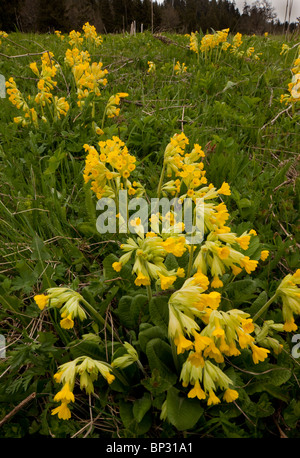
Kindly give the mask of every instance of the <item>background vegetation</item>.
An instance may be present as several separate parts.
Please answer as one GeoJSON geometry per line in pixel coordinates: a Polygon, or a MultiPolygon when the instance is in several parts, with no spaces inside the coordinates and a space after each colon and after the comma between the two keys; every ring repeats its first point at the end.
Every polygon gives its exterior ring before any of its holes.
{"type": "Polygon", "coordinates": [[[56,29],[66,32],[79,28],[87,21],[94,25],[99,33],[109,33],[130,32],[131,24],[135,21],[136,31],[145,30],[185,33],[190,33],[195,31],[220,30],[229,26],[232,32],[251,33],[262,33],[266,32],[283,33],[288,29],[293,32],[298,24],[289,22],[288,7],[285,20],[282,24],[277,17],[271,2],[267,0],[252,2],[250,6],[246,1],[242,13],[236,7],[234,2],[230,0],[165,0],[161,2],[146,0],[78,0],[12,0],[8,2],[2,1],[0,5],[0,30],[11,31],[19,30],[23,32],[52,32],[56,29]]]}
{"type": "MultiPolygon", "coordinates": [[[[157,327],[164,329],[162,318],[144,315],[142,323],[137,308],[129,315],[119,302],[127,287],[126,277],[113,281],[115,276],[106,257],[115,255],[118,238],[110,240],[96,232],[95,201],[83,182],[84,143],[93,144],[100,138],[84,126],[85,114],[72,109],[62,122],[38,129],[23,128],[13,122],[16,111],[7,98],[0,100],[0,233],[0,332],[7,339],[7,358],[0,360],[0,411],[1,437],[104,437],[164,437],[197,435],[203,437],[296,437],[300,409],[299,392],[299,362],[291,356],[291,335],[282,337],[284,351],[276,360],[256,366],[237,357],[234,363],[239,375],[236,381],[247,393],[239,406],[211,407],[203,412],[193,428],[184,430],[177,420],[193,414],[184,404],[182,413],[174,412],[173,423],[161,422],[159,415],[163,394],[171,378],[161,376],[159,359],[154,351],[150,358],[151,367],[145,366],[148,376],[137,385],[136,373],[128,367],[127,373],[134,390],[122,387],[113,396],[99,380],[95,396],[78,395],[74,417],[65,423],[50,415],[57,386],[52,379],[58,365],[81,354],[109,356],[118,346],[118,338],[136,343],[142,348],[151,337],[151,332],[147,334],[147,320],[154,321],[157,327]],[[91,322],[71,331],[61,330],[55,310],[40,313],[33,300],[33,295],[53,285],[68,285],[81,292],[115,329],[115,341],[107,343],[105,335],[95,343],[82,339],[80,335],[99,332],[91,322]],[[138,398],[141,408],[137,412],[132,407],[138,398]],[[25,399],[25,407],[13,411],[25,399]]],[[[298,47],[281,56],[283,37],[242,37],[262,55],[258,61],[227,54],[198,62],[195,54],[189,50],[189,38],[181,35],[167,34],[156,36],[146,33],[136,35],[104,35],[102,47],[92,50],[93,60],[101,60],[108,71],[108,86],[102,91],[103,103],[114,93],[127,92],[130,96],[123,101],[120,116],[106,124],[105,136],[119,135],[137,158],[141,178],[150,190],[157,187],[164,149],[173,134],[183,129],[191,143],[198,142],[206,152],[205,164],[208,180],[220,187],[224,180],[230,184],[232,195],[227,201],[232,227],[239,230],[255,228],[270,256],[244,290],[242,300],[250,310],[257,310],[285,275],[299,267],[299,179],[297,173],[299,154],[299,113],[285,110],[279,100],[291,80],[290,70],[298,47]],[[187,73],[175,75],[174,65],[178,60],[186,63],[187,73]],[[156,73],[148,74],[148,60],[156,63],[156,73]]],[[[52,34],[11,33],[1,48],[0,72],[8,80],[12,75],[23,93],[32,94],[35,83],[29,64],[41,56],[33,54],[48,50],[61,63],[68,44],[52,34]]],[[[74,97],[67,71],[59,79],[57,93],[74,97]]],[[[238,288],[228,292],[228,299],[239,304],[241,292],[238,288]]],[[[276,319],[281,310],[274,304],[269,317],[276,319]]],[[[292,48],[298,41],[294,38],[288,44],[292,48]]]]}

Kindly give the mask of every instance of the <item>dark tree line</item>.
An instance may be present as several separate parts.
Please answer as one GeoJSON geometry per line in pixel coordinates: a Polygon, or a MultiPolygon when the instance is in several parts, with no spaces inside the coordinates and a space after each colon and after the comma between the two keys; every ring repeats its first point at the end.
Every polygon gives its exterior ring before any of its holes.
{"type": "MultiPolygon", "coordinates": [[[[266,32],[283,33],[288,24],[281,24],[268,0],[258,1],[250,6],[245,2],[242,13],[236,8],[234,0],[166,0],[162,3],[149,0],[0,0],[0,29],[8,32],[18,30],[25,32],[52,32],[56,29],[66,33],[74,29],[79,30],[85,22],[89,22],[96,27],[98,33],[112,33],[129,32],[134,21],[137,33],[142,30],[167,31],[174,31],[180,33],[189,33],[197,30],[205,33],[211,30],[220,30],[229,27],[231,31],[245,33],[261,33],[266,32]]],[[[296,24],[289,24],[290,31],[296,28],[296,24]]]]}

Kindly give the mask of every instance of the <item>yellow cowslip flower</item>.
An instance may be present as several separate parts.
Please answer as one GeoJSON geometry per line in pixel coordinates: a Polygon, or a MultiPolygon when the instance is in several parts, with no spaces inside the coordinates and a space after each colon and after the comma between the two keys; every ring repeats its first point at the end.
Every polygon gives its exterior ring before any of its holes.
{"type": "Polygon", "coordinates": [[[196,284],[200,286],[205,290],[208,288],[209,284],[209,280],[207,276],[202,273],[201,269],[198,269],[196,273],[193,276],[193,284],[196,284]]]}
{"type": "Polygon", "coordinates": [[[241,236],[236,238],[235,240],[240,246],[243,250],[247,250],[248,249],[251,237],[252,236],[247,235],[243,235],[241,236]]]}
{"type": "Polygon", "coordinates": [[[184,268],[179,267],[176,272],[177,277],[182,278],[186,277],[185,276],[185,272],[184,268]]]}
{"type": "Polygon", "coordinates": [[[178,60],[174,66],[174,70],[176,75],[180,75],[185,73],[187,72],[187,68],[185,64],[185,63],[180,64],[180,63],[178,60]]]}
{"type": "Polygon", "coordinates": [[[120,272],[122,268],[122,263],[120,262],[114,262],[112,265],[113,269],[117,272],[120,272]]]}
{"type": "Polygon", "coordinates": [[[1,39],[2,38],[7,38],[8,36],[9,35],[5,32],[3,31],[0,31],[0,46],[2,42],[1,39]]]}
{"type": "Polygon", "coordinates": [[[212,340],[210,344],[204,349],[203,355],[204,357],[208,357],[215,360],[218,363],[222,363],[224,362],[224,358],[221,352],[217,346],[215,344],[213,340],[212,340]]]}
{"type": "Polygon", "coordinates": [[[238,274],[241,270],[240,268],[245,268],[247,273],[251,273],[257,267],[258,261],[252,260],[247,256],[236,250],[231,247],[230,244],[238,243],[242,249],[247,249],[249,244],[250,239],[250,235],[242,235],[241,237],[237,237],[235,233],[227,233],[216,229],[210,233],[205,242],[201,246],[194,260],[194,267],[205,273],[206,274],[209,269],[213,278],[211,286],[215,288],[221,287],[223,286],[221,278],[230,267],[234,274],[238,274]],[[223,240],[228,243],[225,246],[222,242],[223,240]]]}
{"type": "Polygon", "coordinates": [[[81,37],[81,33],[74,30],[72,30],[69,34],[69,44],[72,46],[80,47],[81,46],[83,42],[83,38],[81,37]]]}
{"type": "Polygon", "coordinates": [[[142,274],[144,273],[139,272],[136,278],[134,283],[138,286],[146,286],[150,285],[151,282],[149,276],[142,274]]]}
{"type": "Polygon", "coordinates": [[[47,295],[43,294],[39,295],[35,295],[34,298],[34,299],[40,310],[42,310],[48,305],[49,301],[49,297],[47,295]]]}
{"type": "Polygon", "coordinates": [[[182,157],[184,153],[186,145],[190,142],[183,132],[179,134],[174,134],[170,139],[170,141],[166,147],[164,153],[164,166],[166,169],[167,176],[171,176],[173,172],[177,172],[184,162],[182,157]]]}
{"type": "Polygon", "coordinates": [[[223,337],[225,334],[224,330],[220,325],[219,319],[216,316],[214,320],[215,322],[215,328],[213,332],[212,331],[212,336],[216,337],[217,338],[223,337]]]}
{"type": "Polygon", "coordinates": [[[121,93],[121,92],[110,97],[106,106],[105,111],[106,115],[110,118],[112,118],[116,116],[119,116],[120,108],[115,107],[120,104],[121,97],[122,98],[128,97],[129,94],[127,93],[121,93]]]}
{"type": "Polygon", "coordinates": [[[223,396],[224,401],[226,401],[228,403],[235,401],[238,397],[239,395],[237,391],[232,389],[228,388],[225,392],[223,396]]]}
{"type": "MultiPolygon", "coordinates": [[[[196,308],[201,311],[205,310],[205,308],[209,308],[213,310],[217,309],[218,308],[220,304],[221,296],[219,292],[213,291],[209,293],[202,293],[198,301],[195,305],[196,308]]],[[[203,288],[204,291],[207,288],[203,288]]]]}
{"type": "Polygon", "coordinates": [[[171,287],[176,280],[177,278],[175,275],[165,276],[161,274],[159,275],[160,279],[160,285],[162,290],[165,290],[171,287]]]}
{"type": "Polygon", "coordinates": [[[73,393],[70,389],[69,383],[67,382],[66,382],[62,389],[54,396],[54,401],[59,401],[68,403],[71,402],[75,402],[75,398],[73,393]]]}
{"type": "Polygon", "coordinates": [[[70,329],[74,327],[74,322],[72,318],[72,314],[71,313],[67,315],[67,312],[63,312],[61,315],[62,319],[60,322],[60,326],[64,329],[70,329]]]}
{"type": "Polygon", "coordinates": [[[212,341],[212,340],[210,337],[202,335],[195,331],[192,332],[194,339],[194,345],[196,354],[201,354],[201,353],[207,346],[211,345],[212,341]]]}
{"type": "Polygon", "coordinates": [[[231,195],[231,192],[229,184],[225,182],[224,181],[220,189],[217,190],[217,192],[218,194],[227,195],[227,196],[231,195]]]}
{"type": "Polygon", "coordinates": [[[223,287],[223,283],[221,279],[220,281],[220,279],[217,275],[215,276],[214,277],[211,283],[211,285],[212,287],[217,289],[223,287]]]}
{"type": "Polygon", "coordinates": [[[234,276],[236,276],[243,270],[239,267],[237,265],[236,267],[233,263],[231,266],[232,272],[234,276]]]}
{"type": "Polygon", "coordinates": [[[238,340],[240,348],[243,349],[248,347],[254,340],[254,338],[250,335],[246,333],[241,331],[242,330],[237,329],[236,332],[238,336],[238,340]]]}
{"type": "Polygon", "coordinates": [[[260,259],[263,261],[264,261],[268,258],[269,254],[269,251],[267,250],[263,250],[261,253],[260,259]]]}
{"type": "Polygon", "coordinates": [[[188,398],[194,398],[196,397],[200,400],[207,398],[205,393],[201,387],[199,382],[197,379],[196,381],[193,388],[189,391],[188,396],[188,398]]]}
{"type": "Polygon", "coordinates": [[[281,298],[283,305],[282,311],[284,320],[285,322],[284,326],[284,330],[287,332],[296,331],[297,327],[294,320],[294,315],[300,315],[300,290],[298,286],[300,283],[300,269],[298,269],[293,275],[289,274],[284,278],[276,290],[276,294],[281,298]]]}
{"type": "Polygon", "coordinates": [[[193,348],[193,342],[185,338],[183,334],[179,334],[178,336],[174,338],[174,344],[176,345],[177,349],[177,354],[180,354],[187,350],[193,348]]]}
{"type": "Polygon", "coordinates": [[[54,34],[63,41],[65,37],[63,36],[65,35],[62,35],[61,31],[57,30],[56,31],[55,29],[54,34]]]}
{"type": "Polygon", "coordinates": [[[56,95],[53,100],[53,104],[55,112],[55,114],[60,120],[62,114],[65,117],[69,109],[69,104],[66,100],[65,97],[60,97],[59,99],[56,95]]]}
{"type": "Polygon", "coordinates": [[[152,72],[152,74],[155,73],[156,69],[156,66],[154,62],[150,61],[148,61],[148,68],[147,73],[151,74],[152,72]]]}
{"type": "Polygon", "coordinates": [[[60,406],[59,406],[54,409],[52,409],[51,414],[52,415],[58,414],[58,418],[63,420],[67,420],[71,418],[71,412],[69,408],[68,407],[68,403],[64,402],[62,402],[60,406]]]}
{"type": "Polygon", "coordinates": [[[270,352],[270,350],[263,348],[259,347],[252,343],[251,346],[253,362],[257,365],[260,361],[264,361],[267,357],[270,352]]]}
{"type": "Polygon", "coordinates": [[[210,390],[209,393],[209,397],[207,403],[208,407],[210,405],[215,405],[221,402],[220,400],[215,394],[213,390],[210,390]]]}
{"type": "Polygon", "coordinates": [[[190,36],[190,50],[196,53],[197,55],[199,52],[199,45],[197,35],[196,33],[192,32],[190,36]]]}
{"type": "Polygon", "coordinates": [[[41,74],[40,73],[36,62],[32,62],[31,64],[30,62],[30,68],[33,72],[34,73],[37,75],[41,74]]]}
{"type": "Polygon", "coordinates": [[[229,42],[223,42],[221,46],[222,50],[227,51],[228,49],[231,45],[229,42]]]}
{"type": "Polygon", "coordinates": [[[259,262],[255,260],[251,260],[248,256],[244,256],[240,261],[240,266],[244,268],[245,268],[246,272],[249,274],[256,269],[258,263],[259,262]]]}
{"type": "Polygon", "coordinates": [[[166,252],[174,254],[174,256],[179,257],[183,255],[186,250],[186,240],[184,236],[181,236],[177,237],[169,237],[164,241],[160,244],[166,252]]]}

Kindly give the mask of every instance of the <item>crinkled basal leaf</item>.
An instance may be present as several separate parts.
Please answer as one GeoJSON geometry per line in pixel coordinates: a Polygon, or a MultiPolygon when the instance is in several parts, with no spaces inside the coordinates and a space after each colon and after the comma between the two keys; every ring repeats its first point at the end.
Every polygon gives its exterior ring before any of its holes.
{"type": "Polygon", "coordinates": [[[173,387],[168,390],[167,399],[167,417],[170,422],[174,426],[180,431],[184,431],[193,428],[203,413],[204,411],[199,402],[200,400],[190,399],[185,396],[180,396],[180,392],[173,387]]]}

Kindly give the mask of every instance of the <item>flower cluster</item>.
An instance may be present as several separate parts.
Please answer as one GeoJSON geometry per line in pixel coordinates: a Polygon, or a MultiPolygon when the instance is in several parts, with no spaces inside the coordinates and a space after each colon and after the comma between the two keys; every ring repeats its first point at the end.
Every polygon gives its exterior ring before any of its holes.
{"type": "Polygon", "coordinates": [[[92,359],[91,357],[81,356],[74,360],[61,365],[58,369],[58,371],[54,376],[55,381],[64,384],[62,388],[54,397],[54,402],[62,402],[59,406],[52,410],[51,414],[53,415],[57,414],[59,419],[68,420],[71,416],[71,412],[68,406],[71,402],[75,402],[75,397],[73,393],[76,377],[79,375],[81,391],[83,388],[88,395],[94,392],[94,387],[93,382],[97,379],[99,374],[110,384],[114,381],[115,377],[112,373],[112,368],[108,363],[92,359]]]}
{"type": "Polygon", "coordinates": [[[285,322],[284,326],[284,330],[288,332],[295,331],[297,330],[297,325],[295,324],[294,315],[300,315],[300,288],[297,286],[300,285],[300,269],[298,269],[293,275],[289,274],[284,278],[277,289],[277,295],[281,298],[283,305],[282,311],[283,313],[283,317],[285,322]]]}
{"type": "Polygon", "coordinates": [[[226,42],[228,37],[229,30],[228,28],[220,31],[216,31],[215,33],[211,34],[207,34],[202,38],[200,46],[200,50],[205,53],[213,49],[226,42]]]}
{"type": "Polygon", "coordinates": [[[182,64],[178,61],[177,61],[174,67],[174,71],[176,75],[181,75],[187,72],[187,68],[185,64],[186,63],[182,63],[182,64]]]}
{"type": "Polygon", "coordinates": [[[62,35],[61,31],[57,30],[55,30],[54,33],[61,41],[63,41],[65,37],[66,36],[62,35]]]}
{"type": "Polygon", "coordinates": [[[97,46],[101,45],[103,42],[101,35],[98,35],[96,30],[95,26],[90,25],[87,21],[83,26],[82,28],[83,30],[85,39],[90,42],[97,46]]]}
{"type": "Polygon", "coordinates": [[[199,270],[191,278],[187,279],[179,290],[172,294],[169,300],[169,337],[173,340],[179,354],[189,352],[185,362],[182,367],[180,378],[185,388],[190,384],[194,387],[188,392],[188,397],[196,397],[201,400],[207,398],[207,405],[216,404],[222,401],[216,396],[216,389],[225,390],[223,398],[226,402],[234,401],[238,396],[238,392],[230,388],[233,383],[215,363],[224,363],[224,357],[237,356],[245,349],[251,349],[254,364],[265,360],[270,350],[258,346],[255,342],[255,338],[251,335],[255,328],[249,314],[237,309],[233,309],[226,312],[218,309],[221,301],[221,294],[215,291],[208,293],[209,279],[199,270]],[[203,324],[202,330],[199,321],[203,324]]]}
{"type": "Polygon", "coordinates": [[[77,88],[78,106],[80,107],[84,106],[86,100],[89,95],[92,94],[97,97],[101,96],[100,87],[107,84],[106,74],[109,72],[106,69],[102,70],[103,62],[96,62],[90,63],[90,57],[86,54],[76,52],[79,50],[76,48],[73,52],[67,49],[66,56],[66,62],[71,63],[70,55],[77,56],[72,67],[72,71],[75,82],[77,88]]]}
{"type": "Polygon", "coordinates": [[[57,73],[59,66],[54,61],[54,57],[52,52],[44,52],[41,57],[41,62],[40,66],[35,62],[30,63],[30,68],[34,74],[38,77],[37,88],[37,92],[34,97],[29,94],[26,99],[17,87],[16,83],[12,77],[6,82],[7,92],[10,95],[9,100],[15,105],[18,110],[22,110],[24,114],[14,118],[14,122],[23,126],[27,126],[32,124],[37,128],[40,120],[46,123],[48,122],[47,114],[44,109],[50,110],[50,116],[55,120],[59,119],[67,114],[69,110],[69,104],[65,97],[59,97],[53,94],[58,82],[54,79],[57,73]]]}
{"type": "Polygon", "coordinates": [[[199,45],[198,40],[197,33],[192,32],[189,38],[190,38],[190,50],[196,53],[197,54],[199,54],[199,45]]]}
{"type": "Polygon", "coordinates": [[[61,317],[60,326],[65,329],[70,329],[74,327],[74,318],[79,318],[80,322],[87,318],[86,313],[84,309],[79,303],[83,300],[82,296],[78,293],[68,288],[54,287],[47,290],[46,294],[39,294],[34,297],[36,303],[40,310],[42,310],[46,307],[52,307],[59,308],[61,317]]]}
{"type": "Polygon", "coordinates": [[[300,101],[300,45],[298,55],[293,64],[293,66],[291,70],[292,74],[292,80],[288,85],[288,90],[289,94],[282,94],[280,99],[281,103],[285,103],[286,106],[290,103],[294,104],[300,101]]]}
{"type": "Polygon", "coordinates": [[[150,61],[148,61],[148,68],[147,73],[152,74],[154,74],[156,71],[156,66],[154,62],[150,61]]]}
{"type": "Polygon", "coordinates": [[[214,32],[211,34],[207,34],[203,36],[199,44],[197,33],[191,33],[190,38],[190,49],[199,55],[199,49],[203,55],[207,58],[208,53],[215,49],[219,49],[226,52],[229,48],[232,54],[241,57],[252,58],[256,60],[259,60],[260,53],[255,53],[255,50],[253,46],[248,47],[245,51],[240,49],[243,42],[241,33],[238,33],[233,36],[232,43],[228,42],[229,36],[229,28],[214,32]]]}
{"type": "Polygon", "coordinates": [[[103,41],[101,36],[97,34],[96,29],[87,22],[83,26],[83,35],[79,32],[74,31],[74,30],[69,33],[69,44],[73,47],[65,52],[65,62],[71,69],[76,84],[78,101],[77,104],[79,107],[83,107],[88,96],[92,94],[97,97],[101,96],[100,87],[102,86],[106,86],[107,82],[106,75],[109,72],[105,69],[102,69],[103,65],[102,62],[91,62],[91,58],[90,54],[86,49],[82,49],[84,41],[87,46],[93,44],[98,47],[103,41]]]}
{"type": "Polygon", "coordinates": [[[112,95],[109,99],[105,109],[105,114],[110,118],[112,118],[116,116],[119,116],[120,108],[117,108],[117,107],[120,103],[121,98],[129,97],[127,96],[130,94],[121,92],[114,95],[112,95]]]}
{"type": "Polygon", "coordinates": [[[102,141],[98,142],[99,152],[92,146],[85,144],[83,149],[88,153],[86,158],[84,171],[83,175],[85,183],[91,182],[91,188],[99,199],[102,197],[109,197],[116,198],[120,189],[127,189],[129,194],[139,196],[143,194],[143,189],[141,185],[134,180],[133,182],[129,180],[131,174],[135,169],[136,158],[129,153],[125,143],[115,136],[107,141],[102,141]]]}
{"type": "Polygon", "coordinates": [[[152,232],[148,232],[145,237],[143,234],[137,236],[136,240],[132,238],[128,238],[125,243],[121,245],[121,249],[125,252],[118,261],[113,263],[112,266],[118,273],[126,263],[132,260],[133,264],[132,271],[135,276],[135,284],[138,286],[150,286],[152,280],[157,281],[162,290],[169,289],[173,284],[177,278],[182,276],[182,269],[174,270],[168,270],[164,263],[166,257],[170,252],[180,257],[186,250],[184,236],[172,236],[164,238],[152,232]]]}
{"type": "Polygon", "coordinates": [[[0,31],[0,46],[2,42],[1,39],[2,38],[7,38],[8,36],[9,35],[5,32],[3,31],[0,31]]]}

